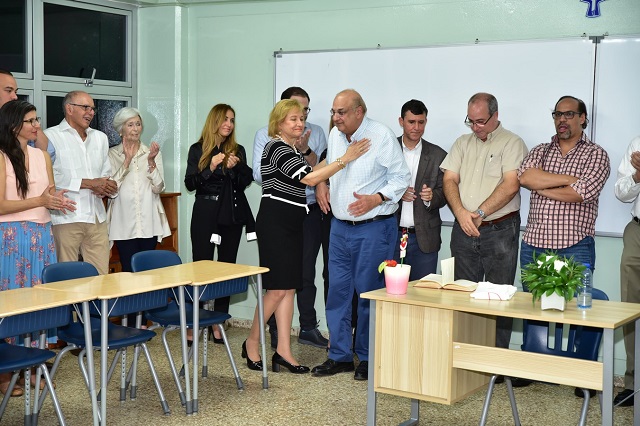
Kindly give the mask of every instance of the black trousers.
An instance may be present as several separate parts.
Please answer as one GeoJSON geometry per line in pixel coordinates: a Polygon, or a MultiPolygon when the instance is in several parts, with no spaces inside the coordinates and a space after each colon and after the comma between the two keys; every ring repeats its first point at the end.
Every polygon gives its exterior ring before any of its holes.
{"type": "MultiPolygon", "coordinates": [[[[315,308],[315,304],[317,289],[315,285],[315,277],[316,273],[315,268],[317,259],[323,239],[323,219],[321,210],[317,204],[313,204],[303,222],[303,288],[297,291],[297,303],[299,314],[299,321],[301,330],[311,330],[317,327],[317,317],[315,308]]],[[[277,328],[274,314],[272,315],[267,322],[271,330],[276,330],[277,328]]],[[[325,282],[325,301],[326,297],[328,279],[325,282]]],[[[327,260],[325,256],[325,266],[326,268],[327,260]]]]}
{"type": "MultiPolygon", "coordinates": [[[[216,201],[210,200],[196,199],[193,209],[191,224],[192,257],[193,261],[204,260],[213,260],[216,245],[210,242],[211,236],[216,227],[212,213],[216,201]]],[[[217,260],[223,262],[236,263],[237,255],[241,236],[244,225],[217,225],[217,232],[221,237],[221,244],[217,246],[217,260]]],[[[228,313],[229,309],[230,297],[223,297],[225,298],[216,299],[214,305],[214,310],[221,312],[228,313]]]]}

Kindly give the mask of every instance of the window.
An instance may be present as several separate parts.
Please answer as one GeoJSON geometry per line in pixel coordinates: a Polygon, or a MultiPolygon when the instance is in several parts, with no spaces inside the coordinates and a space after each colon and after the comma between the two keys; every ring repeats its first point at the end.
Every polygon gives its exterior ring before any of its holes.
{"type": "Polygon", "coordinates": [[[27,73],[27,11],[26,0],[3,0],[0,3],[0,41],[0,68],[19,73],[27,73]]]}

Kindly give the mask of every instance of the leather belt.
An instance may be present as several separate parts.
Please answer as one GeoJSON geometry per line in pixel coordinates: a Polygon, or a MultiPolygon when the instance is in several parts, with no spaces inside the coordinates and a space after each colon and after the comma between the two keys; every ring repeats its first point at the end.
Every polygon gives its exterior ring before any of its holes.
{"type": "Polygon", "coordinates": [[[415,234],[416,230],[415,231],[415,227],[398,227],[399,232],[404,233],[415,234]]]}
{"type": "Polygon", "coordinates": [[[495,224],[505,220],[511,217],[515,216],[519,214],[519,209],[515,211],[511,212],[499,218],[493,220],[487,221],[483,221],[480,226],[487,226],[495,224]]]}
{"type": "Polygon", "coordinates": [[[336,219],[343,223],[348,225],[355,226],[370,223],[372,222],[384,220],[394,217],[393,213],[388,215],[379,215],[372,218],[359,221],[352,221],[346,220],[336,219]]]}
{"type": "Polygon", "coordinates": [[[199,199],[211,200],[216,201],[219,199],[219,195],[196,195],[196,198],[199,199]]]}

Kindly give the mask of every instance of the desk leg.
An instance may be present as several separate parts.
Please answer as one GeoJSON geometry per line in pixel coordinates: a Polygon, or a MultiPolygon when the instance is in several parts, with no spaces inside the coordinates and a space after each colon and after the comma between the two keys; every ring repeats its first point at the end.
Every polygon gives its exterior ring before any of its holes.
{"type": "MultiPolygon", "coordinates": [[[[101,399],[101,423],[103,426],[107,424],[106,420],[107,400],[107,380],[108,376],[107,372],[108,362],[107,356],[108,348],[108,299],[101,300],[101,360],[100,373],[101,389],[100,393],[101,399]]],[[[87,348],[87,351],[92,350],[92,348],[87,348]]]]}
{"type": "Polygon", "coordinates": [[[375,351],[376,343],[375,339],[376,333],[375,334],[376,326],[376,316],[377,312],[376,310],[377,300],[371,300],[370,303],[369,346],[368,380],[367,393],[367,426],[375,426],[376,422],[376,410],[377,396],[375,390],[375,351]]]}
{"type": "Polygon", "coordinates": [[[85,341],[87,364],[89,383],[89,387],[92,409],[94,426],[98,426],[100,424],[99,417],[99,410],[97,402],[97,394],[95,378],[95,369],[93,347],[91,327],[89,303],[88,301],[82,303],[85,341]]]}
{"type": "MultiPolygon", "coordinates": [[[[634,376],[634,390],[639,388],[637,387],[640,383],[640,319],[635,321],[635,347],[634,351],[635,355],[634,368],[635,371],[634,376]]],[[[640,425],[640,408],[638,408],[640,405],[640,393],[636,392],[634,395],[634,425],[640,425]]]]}
{"type": "MultiPolygon", "coordinates": [[[[266,348],[265,325],[266,324],[262,323],[259,329],[260,333],[260,338],[261,352],[263,368],[263,389],[268,389],[267,365],[266,348]]],[[[263,292],[262,283],[262,279],[261,274],[257,274],[257,295],[258,313],[258,317],[261,321],[264,317],[263,292]]]]}
{"type": "Polygon", "coordinates": [[[411,399],[411,415],[410,419],[403,422],[398,425],[400,426],[409,426],[418,425],[419,419],[419,400],[415,399],[411,399]]]}
{"type": "Polygon", "coordinates": [[[178,291],[178,296],[181,331],[182,355],[184,370],[186,394],[186,404],[185,402],[186,413],[188,416],[193,414],[191,395],[191,385],[188,364],[189,362],[188,355],[187,332],[186,307],[185,303],[184,286],[179,286],[178,291]]]}
{"type": "Polygon", "coordinates": [[[602,405],[602,425],[613,425],[613,391],[614,347],[614,329],[606,328],[605,327],[603,335],[603,382],[602,405]]]}
{"type": "MultiPolygon", "coordinates": [[[[200,286],[193,286],[193,298],[194,302],[193,309],[193,341],[192,345],[193,353],[193,412],[194,414],[198,412],[198,365],[199,347],[198,349],[199,341],[199,320],[200,286]]],[[[185,370],[187,369],[187,365],[185,363],[185,370]]]]}

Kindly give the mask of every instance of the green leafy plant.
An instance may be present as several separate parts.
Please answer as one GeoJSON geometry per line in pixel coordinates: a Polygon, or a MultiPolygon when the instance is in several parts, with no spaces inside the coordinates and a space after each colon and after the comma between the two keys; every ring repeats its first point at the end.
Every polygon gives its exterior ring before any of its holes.
{"type": "Polygon", "coordinates": [[[567,301],[571,300],[574,296],[576,289],[581,283],[582,273],[586,266],[574,261],[573,257],[568,258],[559,255],[553,251],[547,251],[536,257],[534,252],[534,261],[524,266],[521,275],[522,283],[526,285],[533,296],[533,303],[544,295],[549,296],[554,293],[562,297],[567,301]]]}

